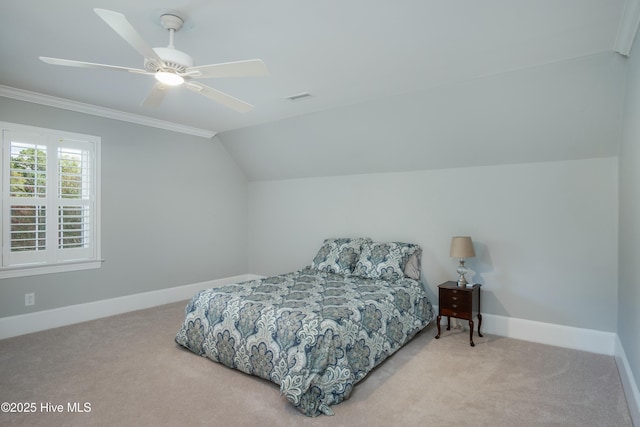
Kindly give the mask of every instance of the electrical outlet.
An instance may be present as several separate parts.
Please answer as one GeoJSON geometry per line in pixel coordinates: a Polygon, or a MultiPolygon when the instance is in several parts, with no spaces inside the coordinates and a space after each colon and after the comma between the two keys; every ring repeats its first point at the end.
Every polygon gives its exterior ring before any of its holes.
{"type": "Polygon", "coordinates": [[[25,294],[25,306],[31,306],[35,304],[35,293],[29,293],[25,294]]]}

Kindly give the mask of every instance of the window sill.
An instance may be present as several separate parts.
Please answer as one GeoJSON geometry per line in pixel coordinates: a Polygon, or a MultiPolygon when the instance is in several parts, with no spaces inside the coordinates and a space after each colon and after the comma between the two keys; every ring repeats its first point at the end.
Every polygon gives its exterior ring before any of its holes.
{"type": "Polygon", "coordinates": [[[16,267],[10,267],[0,268],[0,279],[30,276],[55,273],[75,271],[100,268],[103,261],[101,260],[92,260],[94,261],[71,262],[52,265],[35,265],[16,267]]]}

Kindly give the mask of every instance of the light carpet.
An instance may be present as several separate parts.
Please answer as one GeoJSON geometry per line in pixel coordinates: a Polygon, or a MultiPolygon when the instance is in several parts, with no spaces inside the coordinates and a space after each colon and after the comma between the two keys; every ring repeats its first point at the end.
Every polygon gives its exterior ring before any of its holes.
{"type": "Polygon", "coordinates": [[[440,340],[435,340],[435,326],[431,325],[356,385],[350,398],[333,408],[335,415],[309,418],[298,412],[281,396],[277,385],[227,368],[183,349],[173,342],[182,320],[186,301],[8,339],[0,340],[0,401],[36,408],[32,413],[0,413],[0,425],[57,426],[448,426],[632,426],[614,357],[488,335],[475,338],[476,348],[469,347],[468,333],[459,330],[445,331],[440,340]]]}

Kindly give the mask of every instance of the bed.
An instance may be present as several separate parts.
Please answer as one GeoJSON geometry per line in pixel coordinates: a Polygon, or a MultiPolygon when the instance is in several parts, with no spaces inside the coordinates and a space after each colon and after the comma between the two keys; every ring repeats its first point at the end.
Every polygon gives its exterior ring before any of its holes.
{"type": "Polygon", "coordinates": [[[365,238],[326,239],[310,266],[294,272],[200,291],[187,303],[184,321],[174,341],[193,352],[234,369],[272,381],[280,386],[281,394],[306,416],[333,415],[332,406],[348,398],[355,384],[364,378],[372,369],[398,350],[434,318],[432,306],[419,279],[421,249],[418,245],[398,242],[377,243],[365,238]]]}

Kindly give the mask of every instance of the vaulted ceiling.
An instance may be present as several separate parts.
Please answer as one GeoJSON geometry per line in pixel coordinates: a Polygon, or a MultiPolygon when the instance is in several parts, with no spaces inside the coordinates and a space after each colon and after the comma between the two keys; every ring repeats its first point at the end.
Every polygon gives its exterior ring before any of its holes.
{"type": "Polygon", "coordinates": [[[212,134],[217,133],[251,180],[402,170],[519,161],[536,161],[565,155],[561,153],[584,148],[577,157],[601,156],[615,151],[615,144],[595,140],[614,139],[620,101],[624,94],[624,58],[616,52],[627,53],[637,27],[638,0],[466,0],[458,1],[414,0],[389,1],[233,0],[112,0],[107,2],[63,0],[1,0],[0,31],[1,38],[0,85],[5,93],[36,93],[178,125],[212,134]],[[269,76],[209,79],[205,83],[256,106],[248,114],[237,113],[191,91],[173,87],[158,108],[140,106],[153,84],[153,77],[115,71],[54,66],[39,61],[39,55],[143,69],[142,57],[93,12],[94,6],[121,12],[152,47],[166,47],[169,37],[158,21],[162,12],[177,11],[185,18],[185,27],[175,34],[175,47],[190,54],[198,65],[261,58],[270,71],[269,76]],[[306,91],[312,96],[295,101],[286,98],[306,91]],[[496,161],[485,157],[505,151],[509,154],[496,161]],[[594,116],[603,118],[599,125],[592,124],[594,116]]]}

